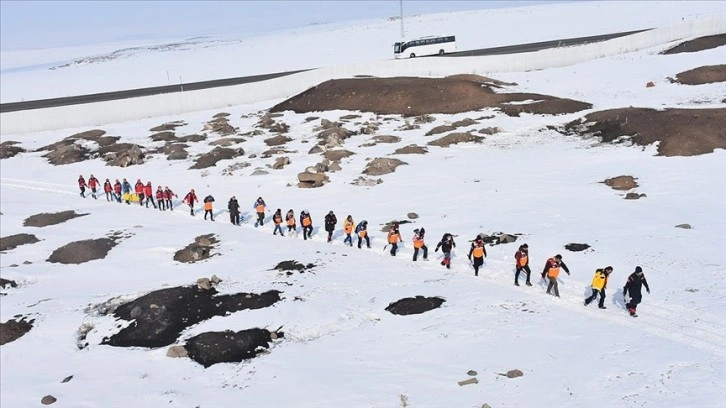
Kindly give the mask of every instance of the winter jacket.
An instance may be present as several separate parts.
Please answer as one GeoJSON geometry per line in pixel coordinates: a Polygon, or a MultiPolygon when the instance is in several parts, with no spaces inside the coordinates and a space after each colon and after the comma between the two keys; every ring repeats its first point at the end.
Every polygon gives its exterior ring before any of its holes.
{"type": "Polygon", "coordinates": [[[135,193],[139,195],[143,194],[144,192],[144,185],[140,181],[135,184],[135,193]]]}
{"type": "Polygon", "coordinates": [[[300,222],[303,227],[309,227],[312,225],[312,221],[310,216],[309,213],[301,213],[300,216],[300,222]]]}
{"type": "Polygon", "coordinates": [[[275,212],[275,214],[273,216],[273,223],[276,225],[280,225],[282,222],[282,217],[281,212],[275,212]]]}
{"type": "Polygon", "coordinates": [[[523,267],[528,265],[529,263],[528,251],[523,249],[520,246],[520,248],[515,254],[515,266],[518,267],[523,267]]]}
{"type": "Polygon", "coordinates": [[[93,189],[97,187],[100,183],[98,179],[94,177],[91,177],[88,182],[88,186],[93,189]]]}
{"type": "Polygon", "coordinates": [[[79,177],[78,182],[79,187],[86,187],[86,182],[84,178],[83,177],[79,177]]]}
{"type": "Polygon", "coordinates": [[[413,239],[413,244],[414,248],[421,248],[425,245],[423,237],[420,233],[415,233],[413,239]]]}
{"type": "Polygon", "coordinates": [[[333,214],[328,213],[325,217],[325,221],[324,219],[325,225],[325,230],[328,231],[333,231],[337,222],[337,217],[333,214]]]}
{"type": "Polygon", "coordinates": [[[296,226],[295,217],[293,212],[290,211],[286,213],[286,219],[287,225],[291,227],[295,227],[296,226]]]}
{"type": "Polygon", "coordinates": [[[121,194],[122,188],[121,182],[116,181],[113,188],[115,193],[117,194],[121,194]]]}
{"type": "Polygon", "coordinates": [[[397,244],[400,240],[400,233],[398,229],[393,227],[389,230],[387,239],[389,244],[397,244]]]}
{"type": "Polygon", "coordinates": [[[144,195],[147,197],[152,197],[153,191],[152,185],[150,183],[144,186],[144,195]]]}
{"type": "Polygon", "coordinates": [[[185,196],[184,201],[184,202],[191,206],[193,206],[195,202],[197,202],[199,201],[195,193],[191,192],[190,192],[185,196]]]}
{"type": "Polygon", "coordinates": [[[234,198],[229,200],[228,205],[228,209],[231,215],[239,215],[240,211],[240,207],[238,201],[234,198]]]}
{"type": "Polygon", "coordinates": [[[125,193],[130,193],[132,190],[132,188],[129,182],[128,181],[124,181],[122,185],[122,191],[125,195],[125,193]]]}
{"type": "Polygon", "coordinates": [[[542,277],[546,276],[556,279],[559,275],[561,267],[569,276],[570,272],[565,263],[554,258],[549,258],[546,262],[545,266],[542,273],[542,277]]]}
{"type": "Polygon", "coordinates": [[[160,186],[156,191],[156,197],[157,201],[165,200],[164,199],[164,193],[160,186]]]}
{"type": "Polygon", "coordinates": [[[603,271],[603,269],[597,269],[593,278],[592,283],[592,288],[598,290],[604,290],[607,286],[608,274],[603,271]]]}
{"type": "Polygon", "coordinates": [[[265,211],[266,205],[264,201],[265,200],[256,200],[254,204],[253,203],[253,207],[257,213],[264,213],[265,211]]]}
{"type": "Polygon", "coordinates": [[[355,226],[355,225],[354,221],[350,218],[346,218],[346,220],[344,222],[344,232],[346,235],[350,235],[352,233],[355,226]]]}
{"type": "Polygon", "coordinates": [[[109,192],[113,191],[113,188],[111,183],[109,182],[111,181],[106,181],[104,184],[104,192],[109,192]]]}
{"type": "Polygon", "coordinates": [[[650,292],[650,290],[646,279],[644,275],[641,277],[638,273],[634,272],[629,277],[623,289],[623,294],[624,296],[629,293],[631,297],[638,297],[642,296],[641,294],[642,286],[645,286],[648,293],[650,292]]]}
{"type": "Polygon", "coordinates": [[[443,236],[441,240],[437,245],[435,251],[439,251],[438,250],[440,247],[444,253],[448,253],[451,252],[452,248],[456,246],[452,235],[447,233],[443,236]]]}
{"type": "Polygon", "coordinates": [[[367,234],[367,223],[362,222],[357,225],[355,230],[356,234],[362,238],[364,238],[367,234]]]}

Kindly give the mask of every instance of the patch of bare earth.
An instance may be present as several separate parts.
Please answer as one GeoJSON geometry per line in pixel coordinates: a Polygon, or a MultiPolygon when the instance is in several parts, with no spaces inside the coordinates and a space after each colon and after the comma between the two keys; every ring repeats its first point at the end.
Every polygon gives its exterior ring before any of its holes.
{"type": "Polygon", "coordinates": [[[53,251],[47,261],[52,263],[71,264],[79,264],[88,262],[94,260],[105,258],[110,250],[118,244],[117,240],[114,236],[109,238],[104,238],[76,241],[65,245],[53,251]]]}
{"type": "Polygon", "coordinates": [[[606,179],[602,182],[608,186],[616,190],[622,190],[620,191],[630,190],[639,186],[636,180],[638,179],[628,175],[624,175],[606,179]]]}
{"type": "Polygon", "coordinates": [[[0,159],[4,159],[13,157],[18,154],[27,151],[19,146],[14,146],[20,142],[12,141],[6,141],[1,143],[0,144],[0,159]]]}
{"type": "Polygon", "coordinates": [[[0,252],[4,252],[15,248],[19,246],[39,242],[40,240],[33,234],[22,233],[3,237],[0,237],[0,252]]]}
{"type": "Polygon", "coordinates": [[[720,82],[726,82],[726,65],[714,65],[710,66],[703,66],[679,73],[677,75],[674,82],[687,85],[696,85],[720,82]]]}
{"type": "Polygon", "coordinates": [[[11,319],[6,322],[0,324],[0,345],[2,345],[17,340],[32,329],[34,321],[33,319],[27,320],[26,316],[19,319],[11,319]]]}
{"type": "Polygon", "coordinates": [[[472,142],[475,143],[480,143],[486,138],[479,136],[473,135],[469,133],[452,133],[436,140],[427,143],[427,145],[443,147],[448,147],[453,144],[466,143],[472,142]]]}
{"type": "Polygon", "coordinates": [[[704,50],[711,49],[726,45],[726,34],[719,34],[716,35],[701,37],[681,43],[665,51],[660,53],[666,55],[672,54],[696,52],[704,50]]]}
{"type": "Polygon", "coordinates": [[[591,104],[547,95],[511,93],[496,93],[495,89],[503,87],[486,78],[472,75],[459,75],[443,78],[398,77],[392,78],[364,78],[331,80],[324,82],[275,106],[270,110],[278,112],[289,110],[300,113],[335,110],[348,110],[372,112],[378,114],[398,114],[406,116],[416,116],[435,113],[450,114],[473,111],[485,108],[498,108],[508,115],[515,116],[523,112],[535,114],[557,114],[572,113],[591,108],[591,104]]]}
{"type": "Polygon", "coordinates": [[[216,166],[218,161],[234,159],[245,154],[243,148],[225,148],[217,146],[211,151],[200,156],[196,161],[194,165],[188,169],[204,169],[210,167],[216,166]]]}
{"type": "Polygon", "coordinates": [[[409,145],[404,147],[396,149],[393,153],[394,154],[424,154],[428,153],[428,151],[426,147],[415,145],[409,145]]]}
{"type": "Polygon", "coordinates": [[[620,108],[591,113],[580,119],[564,125],[566,132],[579,135],[600,137],[603,142],[620,142],[625,135],[635,144],[645,146],[658,142],[658,155],[667,156],[689,156],[710,153],[717,149],[726,149],[726,108],[708,109],[667,109],[662,111],[645,108],[620,108]]]}
{"type": "Polygon", "coordinates": [[[388,174],[394,172],[398,166],[408,164],[398,159],[392,158],[376,158],[368,163],[363,173],[370,176],[376,176],[388,174]]]}
{"type": "Polygon", "coordinates": [[[77,213],[71,210],[52,213],[41,213],[33,215],[24,220],[23,226],[36,227],[44,227],[63,223],[72,219],[88,215],[88,214],[77,213]]]}

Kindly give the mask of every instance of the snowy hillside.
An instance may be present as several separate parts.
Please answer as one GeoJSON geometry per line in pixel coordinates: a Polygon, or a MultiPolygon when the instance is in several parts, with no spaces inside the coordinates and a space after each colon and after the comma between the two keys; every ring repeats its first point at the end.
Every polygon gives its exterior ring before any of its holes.
{"type": "MultiPolygon", "coordinates": [[[[666,80],[685,70],[724,63],[725,46],[687,54],[659,55],[673,43],[647,50],[555,69],[499,75],[506,92],[538,93],[589,102],[593,109],[567,114],[507,114],[496,108],[416,118],[345,110],[268,115],[277,101],[102,126],[103,136],[77,140],[65,151],[61,140],[91,127],[1,137],[26,151],[0,161],[0,234],[3,238],[0,277],[18,284],[1,289],[0,322],[33,322],[26,334],[0,346],[0,407],[36,407],[44,396],[52,395],[56,406],[89,407],[344,407],[722,407],[726,390],[726,303],[722,291],[726,190],[726,152],[670,157],[658,155],[657,146],[603,143],[597,138],[562,134],[562,126],[591,112],[620,107],[723,109],[724,82],[684,85],[666,80]],[[212,293],[195,287],[198,278],[220,277],[215,298],[239,296],[239,305],[275,290],[281,298],[270,305],[223,313],[222,301],[208,305],[210,315],[182,329],[170,344],[158,347],[123,347],[106,344],[136,323],[115,317],[109,310],[161,290],[191,290],[199,299],[212,293]],[[171,345],[188,345],[206,333],[263,329],[277,335],[257,357],[205,367],[189,358],[168,358],[171,345]],[[171,187],[177,194],[172,212],[79,196],[78,174],[171,187]],[[311,212],[314,229],[312,238],[273,235],[272,213],[277,209],[311,212]],[[643,268],[650,288],[633,319],[624,308],[621,289],[637,265],[643,268]],[[476,278],[467,256],[472,238],[503,234],[515,236],[516,242],[485,246],[488,257],[476,278]],[[546,294],[540,274],[547,259],[560,253],[572,274],[560,273],[560,299],[546,294]],[[146,153],[142,164],[121,167],[105,165],[104,147],[135,144],[146,153]],[[582,305],[596,269],[613,266],[604,309],[582,305]],[[372,249],[344,246],[342,224],[348,213],[358,222],[367,219],[372,249]],[[439,307],[421,314],[395,315],[385,309],[395,301],[420,296],[445,300],[439,307]],[[175,261],[176,253],[206,234],[214,234],[211,256],[198,262],[175,261]],[[529,244],[533,286],[514,286],[514,254],[522,243],[529,244]],[[213,195],[215,221],[204,220],[201,204],[192,218],[181,199],[193,187],[200,199],[213,195]],[[299,174],[328,159],[327,184],[316,188],[298,188],[299,174]],[[456,234],[451,270],[443,267],[435,245],[444,233],[456,234]],[[65,211],[87,214],[52,225],[31,227],[30,216],[65,211]],[[413,261],[413,229],[425,227],[430,259],[413,261]],[[385,225],[399,220],[403,241],[396,257],[389,256],[385,225]],[[362,174],[374,158],[404,161],[388,174],[362,174]],[[484,138],[474,142],[437,146],[434,141],[454,132],[484,138]],[[239,199],[244,219],[240,226],[231,225],[226,203],[233,195],[239,199]],[[253,202],[260,195],[268,205],[265,226],[255,228],[253,202]],[[633,176],[639,186],[618,191],[602,182],[617,176],[633,176]],[[331,243],[326,242],[322,219],[332,209],[339,220],[331,243]],[[233,157],[206,168],[200,164],[218,146],[233,157]],[[13,247],[7,237],[30,233],[39,241],[13,247]],[[275,266],[290,259],[311,267],[302,270],[276,271],[275,266]],[[339,123],[340,139],[322,137],[327,121],[339,123]],[[85,251],[59,251],[67,244],[80,242],[85,251]],[[49,160],[66,161],[74,153],[83,159],[55,166],[49,160]],[[564,248],[572,243],[590,246],[582,252],[564,248]],[[624,199],[627,193],[646,194],[638,199],[624,199]],[[88,250],[100,259],[82,259],[88,250]],[[330,147],[311,152],[322,141],[330,147]]],[[[2,72],[3,103],[8,82],[20,84],[7,95],[49,95],[44,83],[68,75],[54,91],[76,93],[154,84],[159,74],[144,70],[163,59],[185,66],[200,79],[279,70],[281,60],[267,54],[233,74],[221,65],[191,65],[229,52],[222,47],[173,53],[137,53],[113,60],[53,70],[2,72]],[[131,66],[136,74],[95,81],[131,66]],[[77,75],[89,78],[85,87],[70,80],[77,75]]],[[[551,24],[553,39],[640,28],[718,9],[713,3],[682,3],[641,3],[617,3],[634,11],[619,19],[598,18],[598,24],[551,24]]],[[[466,17],[496,15],[501,27],[526,27],[527,18],[555,9],[566,21],[607,13],[608,3],[585,3],[421,17],[417,21],[437,21],[445,32],[481,29],[466,17]]],[[[388,57],[363,44],[359,55],[320,56],[300,32],[285,42],[311,58],[286,60],[321,65],[388,57]]],[[[392,22],[336,29],[310,28],[309,33],[339,42],[367,31],[383,45],[398,27],[392,22]]],[[[162,310],[175,314],[204,310],[180,308],[170,301],[131,309],[133,317],[162,310]]],[[[539,32],[519,29],[513,42],[541,40],[539,32]]],[[[475,47],[505,44],[485,35],[469,41],[475,47]]],[[[250,47],[263,47],[272,37],[247,40],[250,47]]]]}

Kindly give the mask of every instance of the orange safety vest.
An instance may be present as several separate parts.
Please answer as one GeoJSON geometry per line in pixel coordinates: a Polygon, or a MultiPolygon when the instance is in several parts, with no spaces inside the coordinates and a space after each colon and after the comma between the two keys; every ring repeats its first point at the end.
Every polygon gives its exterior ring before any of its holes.
{"type": "Polygon", "coordinates": [[[424,245],[424,240],[417,237],[419,236],[417,234],[415,237],[414,235],[413,242],[414,248],[422,248],[424,245]]]}
{"type": "Polygon", "coordinates": [[[359,231],[358,235],[362,238],[364,238],[367,234],[367,230],[362,230],[360,231],[359,231]]]}
{"type": "Polygon", "coordinates": [[[256,212],[259,213],[264,213],[265,209],[265,206],[262,204],[258,204],[256,207],[256,212]]]}
{"type": "Polygon", "coordinates": [[[351,234],[351,233],[353,230],[354,223],[350,221],[346,220],[344,224],[344,230],[345,234],[351,234]]]}
{"type": "Polygon", "coordinates": [[[311,225],[311,219],[309,216],[304,218],[303,217],[302,224],[305,227],[307,227],[311,225]]]}
{"type": "Polygon", "coordinates": [[[204,206],[205,210],[212,210],[212,202],[208,202],[204,203],[204,206]]]}
{"type": "Polygon", "coordinates": [[[475,258],[480,258],[484,256],[484,247],[479,245],[475,245],[473,250],[472,253],[475,258]]]}
{"type": "Polygon", "coordinates": [[[389,244],[394,244],[398,243],[399,239],[399,234],[391,231],[388,235],[388,240],[389,244]]]}
{"type": "Polygon", "coordinates": [[[287,218],[287,225],[290,226],[294,226],[295,224],[295,220],[294,216],[287,218]]]}
{"type": "Polygon", "coordinates": [[[555,262],[551,257],[548,261],[550,264],[550,268],[548,269],[547,276],[556,279],[558,276],[560,272],[560,268],[559,264],[555,262]]]}
{"type": "Polygon", "coordinates": [[[528,260],[528,256],[526,255],[522,255],[519,260],[519,266],[523,266],[527,265],[528,260]]]}

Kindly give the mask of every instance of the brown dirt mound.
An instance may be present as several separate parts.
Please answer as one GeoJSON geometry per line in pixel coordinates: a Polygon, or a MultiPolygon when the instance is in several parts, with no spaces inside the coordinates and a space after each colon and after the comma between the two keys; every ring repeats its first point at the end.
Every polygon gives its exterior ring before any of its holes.
{"type": "Polygon", "coordinates": [[[33,215],[24,220],[23,226],[36,227],[44,227],[63,223],[74,218],[85,216],[90,214],[75,213],[77,212],[71,210],[54,213],[41,213],[33,215]]]}
{"type": "Polygon", "coordinates": [[[4,159],[13,157],[18,154],[27,151],[19,146],[14,146],[20,142],[12,141],[6,141],[1,143],[0,144],[0,159],[4,159]]]}
{"type": "Polygon", "coordinates": [[[605,179],[602,183],[616,190],[622,190],[620,191],[630,190],[639,186],[634,177],[627,175],[605,179]]]}
{"type": "Polygon", "coordinates": [[[115,238],[100,238],[98,239],[85,240],[72,242],[61,247],[53,251],[47,261],[52,263],[71,264],[79,264],[99,259],[105,258],[110,250],[118,244],[115,238]]]}
{"type": "Polygon", "coordinates": [[[40,241],[36,236],[31,234],[22,233],[4,237],[0,237],[0,252],[11,250],[19,246],[29,244],[35,243],[40,241]]]}
{"type": "Polygon", "coordinates": [[[376,176],[388,174],[394,172],[398,166],[408,164],[398,159],[386,158],[376,158],[369,162],[362,173],[370,176],[376,176]]]}
{"type": "Polygon", "coordinates": [[[394,154],[424,154],[428,153],[428,151],[426,147],[414,145],[409,145],[404,147],[396,149],[393,153],[394,154]]]}
{"type": "Polygon", "coordinates": [[[328,150],[323,153],[323,157],[328,160],[331,161],[339,161],[343,159],[351,156],[356,154],[347,150],[328,150]]]}
{"type": "Polygon", "coordinates": [[[182,249],[176,252],[174,256],[174,260],[179,262],[190,263],[206,259],[212,256],[211,252],[218,240],[214,234],[207,234],[196,237],[194,242],[182,249]]]}
{"type": "Polygon", "coordinates": [[[34,319],[26,320],[26,317],[23,317],[18,320],[12,319],[4,323],[0,323],[0,346],[16,340],[21,337],[32,329],[34,321],[34,319]]]}
{"type": "Polygon", "coordinates": [[[720,46],[726,45],[726,34],[719,34],[717,35],[707,36],[698,38],[681,43],[665,51],[660,53],[666,55],[672,54],[696,52],[704,50],[716,48],[720,46]]]}
{"type": "Polygon", "coordinates": [[[194,165],[188,169],[201,169],[216,166],[217,161],[233,159],[244,155],[244,150],[241,148],[231,149],[233,148],[225,148],[217,146],[211,151],[200,156],[196,161],[194,165]]]}
{"type": "Polygon", "coordinates": [[[602,138],[602,142],[618,142],[622,136],[629,136],[633,143],[644,146],[659,142],[657,155],[670,156],[689,156],[710,153],[717,149],[726,149],[726,135],[723,130],[726,119],[726,108],[710,109],[668,109],[661,111],[645,108],[620,108],[591,113],[580,119],[566,124],[564,128],[567,132],[583,136],[594,136],[602,138]]]}
{"type": "Polygon", "coordinates": [[[150,131],[153,132],[173,131],[178,127],[186,125],[186,123],[182,121],[175,121],[173,122],[168,122],[158,126],[151,128],[150,131]]]}
{"type": "Polygon", "coordinates": [[[711,66],[704,66],[685,71],[677,74],[675,81],[681,84],[690,85],[696,85],[719,82],[726,82],[726,65],[713,65],[711,66]]]}
{"type": "Polygon", "coordinates": [[[416,116],[435,113],[451,114],[478,110],[485,108],[499,108],[508,115],[517,115],[521,112],[544,114],[570,113],[591,108],[590,104],[546,95],[507,93],[496,94],[493,89],[500,86],[487,82],[483,82],[475,76],[453,76],[444,78],[427,78],[411,77],[343,79],[326,81],[273,107],[271,111],[282,111],[289,110],[299,113],[334,110],[346,110],[365,111],[380,114],[399,114],[407,116],[416,116]],[[521,102],[533,99],[539,102],[519,105],[506,105],[511,102],[521,102]]]}
{"type": "Polygon", "coordinates": [[[293,140],[292,138],[282,135],[279,135],[272,137],[263,140],[269,146],[278,146],[283,145],[293,140]]]}
{"type": "Polygon", "coordinates": [[[427,145],[443,147],[448,147],[453,144],[465,143],[472,142],[477,143],[481,143],[485,138],[481,136],[476,136],[469,133],[452,133],[436,140],[427,143],[427,145]]]}

